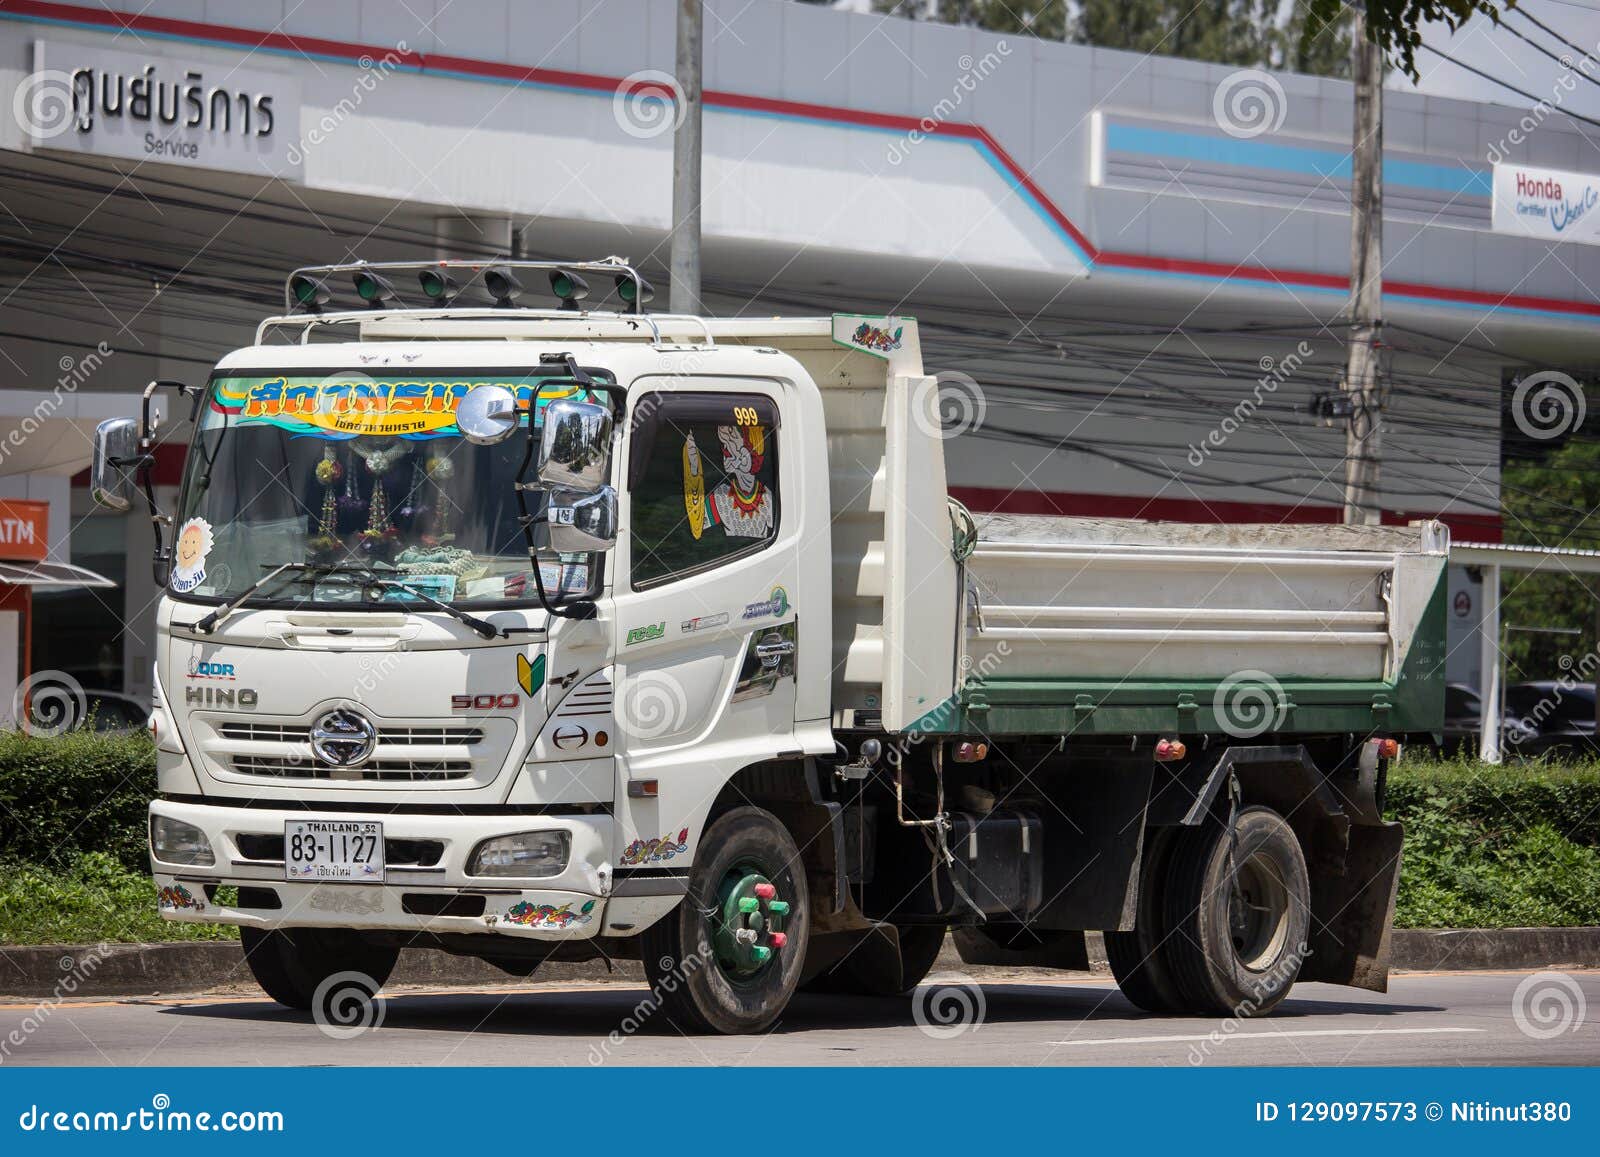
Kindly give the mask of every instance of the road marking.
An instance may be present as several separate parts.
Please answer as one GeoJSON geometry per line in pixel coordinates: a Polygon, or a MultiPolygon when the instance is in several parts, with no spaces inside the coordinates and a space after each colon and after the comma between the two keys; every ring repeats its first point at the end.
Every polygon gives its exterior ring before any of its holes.
{"type": "Polygon", "coordinates": [[[1193,1034],[1081,1039],[1048,1042],[1056,1046],[1160,1043],[1206,1042],[1219,1039],[1294,1038],[1340,1036],[1403,1035],[1467,1033],[1480,1033],[1488,1030],[1474,1027],[1427,1027],[1423,1028],[1395,1028],[1341,1029],[1238,1032],[1227,1034],[1217,1031],[1205,1034],[1193,1034]]]}

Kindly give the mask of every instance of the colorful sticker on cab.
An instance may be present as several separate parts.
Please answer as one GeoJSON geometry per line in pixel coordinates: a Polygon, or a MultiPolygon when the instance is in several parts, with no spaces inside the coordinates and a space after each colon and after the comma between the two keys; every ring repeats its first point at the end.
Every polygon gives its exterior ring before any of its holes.
{"type": "Polygon", "coordinates": [[[544,683],[546,667],[546,656],[540,653],[531,663],[524,655],[518,654],[516,658],[516,666],[517,682],[525,694],[531,697],[544,683]]]}
{"type": "Polygon", "coordinates": [[[741,619],[748,620],[770,616],[781,617],[789,610],[790,604],[785,590],[781,585],[773,588],[767,599],[749,604],[744,608],[741,619]]]}
{"type": "Polygon", "coordinates": [[[388,436],[417,441],[459,434],[454,415],[461,398],[480,385],[496,384],[513,391],[521,407],[536,406],[536,423],[550,402],[588,397],[583,387],[570,383],[544,384],[486,379],[374,378],[359,372],[323,377],[231,377],[219,379],[209,408],[229,416],[234,425],[272,425],[301,435],[340,441],[361,436],[388,436]]]}
{"type": "Polygon", "coordinates": [[[662,621],[657,623],[633,628],[628,631],[624,645],[631,645],[641,642],[656,640],[664,638],[666,623],[662,621]]]}
{"type": "Polygon", "coordinates": [[[636,839],[624,849],[620,862],[623,866],[631,866],[671,860],[677,855],[687,852],[688,829],[684,828],[679,832],[675,842],[670,836],[651,839],[647,841],[636,839]]]}
{"type": "Polygon", "coordinates": [[[206,905],[204,901],[197,898],[181,882],[161,887],[158,894],[159,908],[167,910],[188,910],[203,911],[206,905]]]}
{"type": "Polygon", "coordinates": [[[528,901],[519,902],[506,912],[505,919],[510,923],[532,928],[550,928],[563,929],[570,926],[588,924],[592,918],[595,901],[589,899],[577,911],[573,911],[571,902],[558,907],[548,904],[535,905],[528,901]]]}
{"type": "Polygon", "coordinates": [[[203,518],[191,518],[180,527],[176,540],[174,565],[169,582],[170,590],[179,593],[188,593],[202,584],[206,577],[205,563],[214,545],[214,538],[211,525],[203,518]]]}

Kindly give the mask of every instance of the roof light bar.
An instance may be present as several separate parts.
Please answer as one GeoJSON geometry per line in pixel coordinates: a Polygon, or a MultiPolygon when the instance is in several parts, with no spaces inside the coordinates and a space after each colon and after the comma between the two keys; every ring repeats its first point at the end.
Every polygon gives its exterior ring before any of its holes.
{"type": "Polygon", "coordinates": [[[290,293],[295,309],[315,313],[332,301],[332,293],[324,281],[307,274],[297,273],[291,277],[289,285],[290,293]]]}
{"type": "Polygon", "coordinates": [[[615,287],[619,299],[635,313],[641,313],[643,304],[653,299],[655,291],[648,282],[636,273],[631,272],[620,274],[615,278],[615,287]]]}
{"type": "Polygon", "coordinates": [[[460,284],[442,267],[419,270],[418,277],[420,286],[425,296],[432,302],[439,304],[447,304],[455,298],[461,290],[460,284]]]}
{"type": "Polygon", "coordinates": [[[510,308],[523,290],[523,286],[510,267],[503,265],[494,265],[484,271],[484,285],[490,295],[495,301],[497,307],[510,308]]]}
{"type": "Polygon", "coordinates": [[[382,308],[389,302],[399,297],[391,281],[365,267],[361,267],[354,272],[352,280],[358,296],[374,308],[382,308]]]}
{"type": "Polygon", "coordinates": [[[566,269],[557,268],[550,271],[549,278],[552,290],[561,301],[562,310],[576,310],[580,308],[578,303],[589,295],[589,287],[587,281],[576,273],[566,269]]]}

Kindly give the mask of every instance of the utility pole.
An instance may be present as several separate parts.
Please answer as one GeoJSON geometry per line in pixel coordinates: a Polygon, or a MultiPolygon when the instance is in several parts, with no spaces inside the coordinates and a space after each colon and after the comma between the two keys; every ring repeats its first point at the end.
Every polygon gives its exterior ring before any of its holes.
{"type": "Polygon", "coordinates": [[[1365,10],[1357,6],[1353,28],[1352,65],[1355,92],[1351,192],[1352,232],[1351,263],[1351,324],[1344,388],[1351,404],[1346,439],[1344,523],[1379,525],[1381,510],[1379,483],[1383,389],[1379,350],[1382,337],[1382,59],[1378,45],[1368,37],[1365,10]]]}
{"type": "Polygon", "coordinates": [[[677,19],[676,80],[683,105],[674,135],[672,229],[670,257],[670,308],[674,313],[697,314],[701,312],[702,44],[703,0],[679,0],[677,19]]]}

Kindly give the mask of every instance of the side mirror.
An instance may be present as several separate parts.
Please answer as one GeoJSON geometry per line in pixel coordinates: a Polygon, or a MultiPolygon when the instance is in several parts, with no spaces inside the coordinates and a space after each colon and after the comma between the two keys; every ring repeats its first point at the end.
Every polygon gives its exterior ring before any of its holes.
{"type": "Polygon", "coordinates": [[[566,491],[552,491],[547,510],[547,520],[551,549],[561,553],[579,553],[610,550],[615,544],[617,535],[618,501],[615,489],[606,484],[593,493],[585,494],[566,491]]]}
{"type": "Polygon", "coordinates": [[[515,394],[506,387],[491,384],[478,386],[468,391],[458,403],[455,416],[458,429],[469,443],[486,446],[500,443],[513,435],[518,427],[518,412],[515,394]]]}
{"type": "Polygon", "coordinates": [[[549,489],[561,489],[592,493],[604,486],[607,481],[613,418],[609,408],[594,403],[566,400],[551,403],[545,408],[537,474],[540,483],[549,489]]]}
{"type": "Polygon", "coordinates": [[[90,487],[94,501],[111,511],[124,513],[131,509],[135,487],[134,470],[140,457],[138,449],[139,423],[133,418],[115,418],[100,422],[96,428],[93,444],[90,487]]]}

